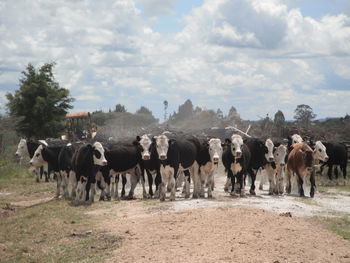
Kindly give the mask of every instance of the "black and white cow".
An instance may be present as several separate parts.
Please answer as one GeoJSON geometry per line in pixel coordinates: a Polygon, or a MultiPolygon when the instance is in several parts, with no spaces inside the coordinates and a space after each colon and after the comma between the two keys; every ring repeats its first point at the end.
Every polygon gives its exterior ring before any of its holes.
{"type": "Polygon", "coordinates": [[[146,172],[148,180],[149,188],[149,196],[152,197],[153,195],[153,191],[152,186],[154,180],[156,187],[156,197],[160,198],[159,197],[159,184],[161,183],[160,166],[160,162],[158,156],[157,149],[156,151],[156,146],[149,137],[147,134],[140,136],[136,136],[136,143],[140,144],[141,164],[140,162],[142,176],[144,179],[144,171],[146,172]]]}
{"type": "Polygon", "coordinates": [[[30,159],[30,164],[34,166],[35,167],[40,167],[45,165],[49,165],[54,173],[55,173],[57,180],[57,186],[56,197],[57,199],[60,195],[60,191],[61,185],[62,180],[59,172],[58,157],[60,152],[63,147],[63,145],[48,146],[40,145],[39,146],[34,153],[34,154],[31,160],[30,159]]]}
{"type": "Polygon", "coordinates": [[[335,171],[336,179],[338,179],[338,171],[337,166],[340,166],[340,168],[343,173],[344,180],[346,177],[346,171],[348,158],[348,154],[346,146],[342,143],[338,142],[323,142],[324,146],[326,147],[326,151],[329,158],[321,167],[321,174],[324,167],[324,166],[328,166],[328,176],[331,181],[332,179],[332,174],[333,166],[335,166],[335,171]]]}
{"type": "MultiPolygon", "coordinates": [[[[47,146],[48,145],[46,141],[45,140],[41,140],[37,141],[31,140],[21,139],[18,145],[15,155],[21,158],[21,159],[27,155],[31,158],[33,157],[35,150],[40,146],[38,145],[43,145],[47,146]]],[[[39,182],[42,177],[43,173],[45,177],[45,182],[49,182],[49,167],[46,165],[43,166],[35,168],[36,182],[39,182]]]]}
{"type": "MultiPolygon", "coordinates": [[[[127,199],[134,199],[134,191],[141,176],[141,170],[140,165],[141,159],[139,145],[131,140],[130,141],[110,142],[106,145],[106,151],[105,155],[108,162],[108,166],[101,168],[104,178],[111,176],[111,195],[115,200],[119,199],[119,193],[118,186],[120,175],[122,175],[123,183],[123,188],[122,197],[124,197],[125,191],[126,178],[126,174],[130,174],[130,181],[131,187],[127,199]]],[[[143,195],[145,199],[147,197],[144,185],[143,183],[143,195]]]]}
{"type": "MultiPolygon", "coordinates": [[[[197,157],[197,162],[199,166],[199,181],[198,183],[200,187],[199,192],[199,197],[204,197],[204,190],[205,184],[207,187],[208,198],[213,198],[212,193],[214,186],[214,177],[217,171],[219,163],[222,158],[222,154],[223,152],[221,140],[217,138],[212,138],[208,141],[207,139],[199,139],[201,143],[200,146],[200,150],[197,157]]],[[[199,190],[194,188],[194,192],[199,190]]]]}
{"type": "Polygon", "coordinates": [[[287,153],[287,148],[285,145],[281,144],[276,144],[275,143],[273,152],[274,160],[274,161],[269,163],[265,165],[264,169],[268,177],[269,185],[269,193],[270,195],[275,194],[283,194],[284,187],[283,183],[285,172],[285,161],[287,153]]]}
{"type": "MultiPolygon", "coordinates": [[[[170,198],[171,202],[175,200],[175,181],[179,172],[184,172],[186,178],[185,183],[185,198],[188,198],[190,194],[190,180],[191,174],[194,178],[198,178],[198,170],[199,168],[196,159],[199,149],[199,141],[195,137],[185,138],[185,136],[175,139],[169,139],[166,135],[162,134],[162,135],[155,137],[153,142],[155,143],[157,152],[160,162],[160,166],[161,182],[159,192],[160,190],[160,200],[164,202],[166,195],[166,186],[171,190],[170,198]]],[[[195,191],[193,197],[194,198],[198,198],[195,191]]]]}
{"type": "MultiPolygon", "coordinates": [[[[244,177],[247,172],[248,166],[250,161],[251,155],[250,151],[246,144],[244,144],[241,136],[237,134],[233,134],[230,139],[226,139],[226,144],[224,152],[223,150],[222,160],[226,171],[228,180],[231,180],[231,186],[232,184],[231,193],[232,196],[236,196],[237,191],[241,196],[245,196],[244,189],[244,177]],[[239,185],[237,190],[235,184],[236,180],[239,185]]],[[[228,181],[225,187],[225,191],[229,190],[228,189],[228,181]]]]}
{"type": "Polygon", "coordinates": [[[95,193],[96,174],[100,167],[103,167],[107,165],[107,161],[105,157],[105,150],[100,142],[96,142],[92,144],[84,144],[80,146],[78,150],[75,151],[72,162],[76,180],[74,186],[74,191],[76,191],[75,200],[80,201],[86,201],[93,202],[95,193]]]}

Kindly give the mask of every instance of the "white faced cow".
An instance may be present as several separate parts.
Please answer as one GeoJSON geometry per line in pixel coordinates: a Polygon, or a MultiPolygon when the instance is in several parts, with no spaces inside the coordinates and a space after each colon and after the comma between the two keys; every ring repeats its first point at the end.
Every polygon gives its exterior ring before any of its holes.
{"type": "MultiPolygon", "coordinates": [[[[200,187],[199,191],[200,191],[199,195],[204,198],[204,186],[207,185],[208,189],[208,198],[212,198],[212,191],[214,187],[214,175],[216,174],[220,160],[221,160],[223,151],[220,139],[216,138],[211,138],[208,143],[206,139],[201,145],[201,149],[198,155],[197,161],[200,167],[199,179],[200,181],[198,183],[200,187]]],[[[199,189],[194,189],[195,192],[199,189]]]]}

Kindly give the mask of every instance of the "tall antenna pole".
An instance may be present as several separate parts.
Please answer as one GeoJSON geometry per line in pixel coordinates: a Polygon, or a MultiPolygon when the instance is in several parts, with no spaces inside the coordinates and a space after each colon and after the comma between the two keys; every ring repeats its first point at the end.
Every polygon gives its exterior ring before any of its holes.
{"type": "Polygon", "coordinates": [[[163,103],[164,105],[164,123],[167,119],[167,115],[168,101],[166,100],[165,99],[163,103]]]}

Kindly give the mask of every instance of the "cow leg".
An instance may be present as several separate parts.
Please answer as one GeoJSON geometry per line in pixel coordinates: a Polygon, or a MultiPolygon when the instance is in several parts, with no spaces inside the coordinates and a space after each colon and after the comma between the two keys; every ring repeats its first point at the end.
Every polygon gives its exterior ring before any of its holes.
{"type": "Polygon", "coordinates": [[[230,178],[232,188],[231,186],[231,196],[236,196],[235,189],[235,179],[236,179],[231,169],[228,169],[228,170],[227,174],[228,173],[227,177],[230,178]]]}
{"type": "Polygon", "coordinates": [[[106,185],[102,176],[102,174],[99,170],[96,174],[95,179],[96,177],[96,184],[97,188],[101,190],[101,192],[100,196],[99,201],[103,201],[104,200],[106,195],[105,191],[106,185]]]}
{"type": "Polygon", "coordinates": [[[159,198],[160,194],[160,185],[162,181],[161,180],[161,175],[159,170],[157,170],[155,180],[156,189],[155,193],[154,197],[155,195],[155,198],[159,198]]]}
{"type": "Polygon", "coordinates": [[[153,188],[152,190],[153,184],[153,177],[150,171],[148,170],[146,170],[147,177],[148,181],[149,189],[149,198],[152,198],[153,194],[153,188]]]}
{"type": "Polygon", "coordinates": [[[36,177],[36,182],[39,183],[40,181],[40,168],[35,168],[34,172],[36,177]]]}
{"type": "MultiPolygon", "coordinates": [[[[176,192],[178,187],[179,188],[180,188],[184,182],[184,173],[179,173],[179,174],[176,180],[176,192]]],[[[185,191],[185,188],[184,189],[185,191]]]]}
{"type": "Polygon", "coordinates": [[[329,180],[332,180],[332,171],[333,167],[330,163],[328,166],[328,176],[329,180]]]}
{"type": "Polygon", "coordinates": [[[229,192],[229,188],[231,184],[231,179],[227,174],[226,182],[224,187],[224,191],[227,192],[229,192]]]}
{"type": "Polygon", "coordinates": [[[310,181],[311,185],[310,192],[310,197],[313,198],[314,196],[315,191],[316,187],[315,180],[315,170],[314,168],[310,175],[310,181]]]}
{"type": "Polygon", "coordinates": [[[69,196],[68,191],[68,179],[69,171],[60,171],[60,172],[62,179],[62,183],[63,195],[64,199],[68,199],[69,196]]]}
{"type": "Polygon", "coordinates": [[[341,167],[341,171],[342,169],[344,179],[346,179],[346,174],[347,172],[346,171],[347,165],[345,161],[345,165],[344,163],[341,167]]]}
{"type": "Polygon", "coordinates": [[[95,174],[88,176],[88,181],[86,185],[86,199],[84,199],[90,203],[92,203],[94,202],[94,198],[96,190],[96,174],[95,174]]]}
{"type": "Polygon", "coordinates": [[[275,177],[274,169],[272,167],[268,167],[267,169],[266,167],[266,172],[268,177],[269,183],[269,195],[273,195],[276,190],[275,177]]]}
{"type": "Polygon", "coordinates": [[[305,197],[303,186],[304,181],[303,178],[299,173],[298,171],[297,176],[299,191],[300,198],[301,197],[305,197]]]}
{"type": "MultiPolygon", "coordinates": [[[[250,174],[251,180],[250,194],[252,195],[256,195],[255,188],[255,183],[257,171],[255,172],[256,171],[252,171],[248,174],[250,174]]],[[[242,172],[242,184],[243,182],[243,176],[244,176],[242,172]]],[[[243,192],[244,190],[244,185],[243,187],[243,192]]]]}
{"type": "Polygon", "coordinates": [[[205,196],[205,192],[206,176],[207,176],[206,172],[201,172],[199,178],[198,185],[199,183],[199,196],[202,198],[206,197],[205,196]]]}
{"type": "Polygon", "coordinates": [[[149,198],[149,194],[148,196],[145,185],[145,177],[144,175],[145,171],[143,168],[141,171],[141,176],[140,180],[141,178],[141,183],[143,190],[143,199],[145,199],[149,198]]]}
{"type": "MultiPolygon", "coordinates": [[[[186,170],[185,172],[184,170],[185,182],[185,198],[189,198],[190,196],[190,171],[186,170]]],[[[191,169],[192,171],[192,168],[191,169]]]]}
{"type": "Polygon", "coordinates": [[[166,193],[166,184],[168,181],[168,174],[164,166],[162,164],[160,170],[161,178],[161,182],[159,188],[159,193],[160,201],[165,201],[166,193]]]}
{"type": "Polygon", "coordinates": [[[336,179],[337,181],[338,179],[338,175],[339,177],[338,171],[338,167],[336,164],[334,171],[336,179]]]}
{"type": "Polygon", "coordinates": [[[135,172],[130,175],[130,182],[131,186],[127,199],[130,200],[134,199],[134,190],[136,187],[140,177],[141,177],[141,172],[139,168],[137,166],[135,169],[135,172]]]}
{"type": "Polygon", "coordinates": [[[241,171],[239,172],[238,172],[236,176],[237,176],[237,182],[239,185],[239,189],[240,187],[239,191],[240,197],[244,197],[245,196],[244,183],[244,175],[242,171],[241,171]]]}
{"type": "Polygon", "coordinates": [[[260,179],[259,186],[259,190],[263,190],[263,186],[265,182],[265,173],[263,169],[259,169],[258,172],[259,174],[260,172],[260,179]]]}
{"type": "Polygon", "coordinates": [[[291,193],[291,171],[288,169],[287,168],[286,175],[286,186],[285,190],[286,188],[286,193],[289,194],[291,193]]]}
{"type": "Polygon", "coordinates": [[[111,181],[112,183],[111,195],[114,200],[119,200],[119,184],[120,174],[113,174],[112,177],[111,181]]]}
{"type": "Polygon", "coordinates": [[[171,168],[170,167],[169,174],[169,180],[168,187],[169,187],[171,191],[170,196],[170,201],[175,201],[175,191],[176,193],[175,186],[175,176],[177,173],[177,169],[171,168]]]}
{"type": "Polygon", "coordinates": [[[70,197],[68,197],[72,200],[74,200],[76,196],[77,182],[77,180],[75,172],[71,170],[69,173],[69,182],[71,186],[71,190],[70,197]]]}
{"type": "Polygon", "coordinates": [[[214,187],[214,171],[210,171],[207,177],[208,191],[208,198],[213,198],[212,192],[214,187]]]}
{"type": "Polygon", "coordinates": [[[48,165],[47,164],[43,166],[42,167],[42,171],[45,177],[45,182],[49,182],[49,176],[48,165]]]}
{"type": "Polygon", "coordinates": [[[62,181],[62,177],[60,173],[57,173],[55,172],[57,180],[57,185],[56,194],[55,198],[59,198],[60,194],[60,190],[62,181]]]}
{"type": "MultiPolygon", "coordinates": [[[[199,168],[197,162],[195,166],[194,164],[191,170],[192,170],[193,192],[192,197],[193,198],[199,198],[201,194],[200,192],[201,190],[201,185],[200,187],[201,182],[201,178],[200,177],[202,176],[202,172],[198,170],[200,169],[199,168]]],[[[187,187],[189,188],[189,186],[187,187]]],[[[189,189],[187,190],[189,191],[189,189]]]]}
{"type": "Polygon", "coordinates": [[[285,172],[284,167],[281,167],[277,169],[277,173],[276,173],[278,185],[278,194],[282,195],[283,193],[284,188],[283,186],[284,174],[285,172]]]}
{"type": "Polygon", "coordinates": [[[125,188],[127,181],[126,174],[124,173],[121,174],[122,180],[122,186],[121,197],[122,199],[125,198],[125,192],[126,194],[125,188]]]}

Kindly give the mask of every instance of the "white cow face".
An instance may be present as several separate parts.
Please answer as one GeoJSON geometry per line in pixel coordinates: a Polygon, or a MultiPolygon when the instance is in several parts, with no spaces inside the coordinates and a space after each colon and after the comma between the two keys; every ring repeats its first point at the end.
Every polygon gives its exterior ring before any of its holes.
{"type": "Polygon", "coordinates": [[[167,154],[169,146],[169,140],[166,135],[161,135],[156,138],[156,142],[157,152],[160,160],[166,160],[167,158],[167,154]]]}
{"type": "Polygon", "coordinates": [[[151,139],[145,134],[144,136],[138,137],[141,148],[141,156],[143,160],[150,160],[151,155],[150,152],[150,147],[152,143],[151,139]]]}
{"type": "Polygon", "coordinates": [[[268,151],[265,155],[265,157],[268,162],[273,162],[274,160],[273,149],[274,151],[274,145],[271,139],[267,139],[265,143],[266,148],[267,146],[268,151]]]}
{"type": "Polygon", "coordinates": [[[231,149],[232,155],[236,158],[240,158],[242,155],[242,150],[241,148],[243,144],[243,140],[241,136],[237,134],[233,134],[231,137],[231,149]]]}
{"type": "Polygon", "coordinates": [[[95,165],[104,166],[106,166],[107,165],[107,161],[104,154],[105,151],[101,143],[99,142],[95,142],[93,145],[93,161],[95,165]]]}
{"type": "Polygon", "coordinates": [[[222,140],[213,138],[209,140],[209,152],[211,160],[212,163],[216,165],[218,164],[220,159],[221,159],[223,151],[221,144],[221,141],[222,140]]]}
{"type": "Polygon", "coordinates": [[[18,145],[17,150],[15,154],[16,156],[23,157],[27,154],[28,154],[27,141],[25,139],[21,139],[18,145]]]}
{"type": "Polygon", "coordinates": [[[30,164],[36,167],[40,167],[44,165],[47,165],[47,163],[44,159],[42,155],[42,150],[43,152],[44,146],[42,145],[40,145],[36,150],[31,160],[30,159],[30,164]]]}
{"type": "Polygon", "coordinates": [[[322,143],[321,141],[316,141],[314,149],[314,158],[322,161],[326,162],[329,158],[326,152],[326,148],[322,143]]]}
{"type": "Polygon", "coordinates": [[[292,140],[292,146],[294,144],[303,142],[303,140],[301,136],[297,134],[294,134],[291,136],[292,140]]]}
{"type": "Polygon", "coordinates": [[[274,148],[274,157],[276,165],[277,166],[285,166],[285,159],[287,152],[287,147],[284,145],[279,145],[279,146],[274,148]]]}

